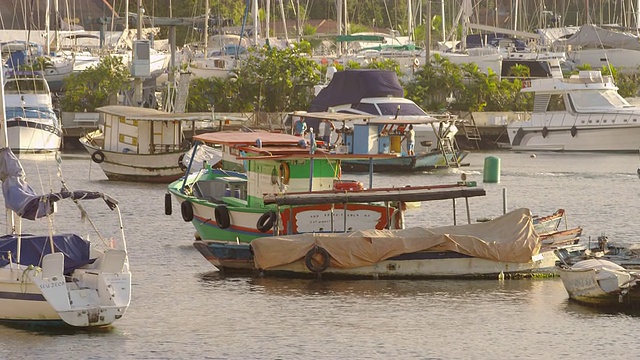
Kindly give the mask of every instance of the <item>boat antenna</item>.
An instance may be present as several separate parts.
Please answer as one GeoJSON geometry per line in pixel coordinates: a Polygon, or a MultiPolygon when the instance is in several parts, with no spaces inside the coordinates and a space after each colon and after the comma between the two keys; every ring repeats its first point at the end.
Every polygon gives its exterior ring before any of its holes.
{"type": "Polygon", "coordinates": [[[401,106],[399,105],[398,105],[396,110],[396,114],[395,115],[394,120],[397,119],[400,111],[401,106]]]}

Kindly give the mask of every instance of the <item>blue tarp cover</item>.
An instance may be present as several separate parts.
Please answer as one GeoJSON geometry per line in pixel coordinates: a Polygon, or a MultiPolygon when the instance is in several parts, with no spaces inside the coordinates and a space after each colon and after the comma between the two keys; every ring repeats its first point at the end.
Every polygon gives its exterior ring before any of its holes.
{"type": "MultiPolygon", "coordinates": [[[[53,240],[55,251],[63,253],[65,258],[64,263],[64,272],[66,274],[77,268],[90,263],[93,261],[90,257],[90,242],[74,234],[62,234],[53,236],[53,240]]],[[[30,265],[41,266],[41,260],[47,254],[51,253],[50,241],[48,236],[26,235],[22,235],[21,254],[20,264],[26,266],[30,265]]],[[[17,235],[5,235],[0,238],[0,268],[9,264],[9,251],[11,252],[12,262],[16,262],[18,239],[17,235]]]]}
{"type": "Polygon", "coordinates": [[[362,98],[395,96],[393,97],[404,97],[404,91],[395,72],[387,70],[369,69],[357,69],[353,70],[338,71],[334,74],[330,83],[323,89],[318,94],[312,101],[310,107],[309,112],[318,112],[327,111],[329,107],[347,104],[358,104],[362,98]]]}

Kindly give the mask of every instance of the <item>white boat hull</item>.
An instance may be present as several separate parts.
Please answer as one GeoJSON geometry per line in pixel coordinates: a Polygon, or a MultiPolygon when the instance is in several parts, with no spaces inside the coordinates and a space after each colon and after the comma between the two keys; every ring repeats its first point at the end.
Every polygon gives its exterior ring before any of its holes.
{"type": "Polygon", "coordinates": [[[92,265],[74,271],[70,277],[73,281],[67,281],[62,273],[64,257],[61,253],[48,254],[43,259],[43,268],[35,267],[19,267],[15,264],[6,266],[0,270],[0,319],[13,321],[44,322],[61,321],[74,327],[92,327],[109,325],[122,317],[129,306],[131,294],[131,279],[126,258],[126,252],[121,250],[107,250],[108,255],[102,256],[92,265]],[[111,269],[105,272],[102,266],[111,269]]]}
{"type": "MultiPolygon", "coordinates": [[[[408,258],[400,257],[383,261],[370,266],[347,269],[328,267],[322,274],[346,277],[379,278],[493,278],[502,276],[507,277],[522,277],[534,274],[550,274],[555,272],[555,263],[558,259],[552,251],[545,251],[536,256],[532,261],[525,263],[519,263],[501,262],[473,257],[451,257],[443,253],[430,253],[436,256],[425,259],[412,258],[410,253],[408,258]]],[[[300,260],[293,263],[268,269],[265,273],[273,272],[288,273],[303,275],[314,275],[306,266],[304,260],[300,260]]]]}
{"type": "Polygon", "coordinates": [[[86,138],[81,138],[80,142],[91,155],[99,151],[104,155],[104,161],[100,162],[99,164],[104,173],[110,180],[123,181],[151,182],[158,183],[167,183],[176,180],[185,174],[185,170],[180,164],[180,160],[184,154],[184,151],[172,152],[165,152],[157,154],[143,154],[116,152],[103,150],[88,143],[86,138]]]}
{"type": "Polygon", "coordinates": [[[7,134],[9,141],[9,146],[15,152],[54,152],[59,150],[61,146],[61,132],[51,124],[34,121],[27,119],[22,119],[16,120],[7,120],[7,134]]]}
{"type": "Polygon", "coordinates": [[[574,128],[575,137],[572,133],[572,126],[561,126],[548,125],[545,138],[542,126],[529,126],[525,123],[514,123],[508,126],[508,133],[511,144],[512,150],[531,151],[600,151],[623,152],[637,152],[640,147],[640,123],[636,126],[603,127],[587,126],[574,128]]]}
{"type": "Polygon", "coordinates": [[[637,308],[640,304],[639,289],[637,285],[638,276],[634,274],[614,263],[605,260],[593,259],[589,259],[574,264],[571,268],[561,267],[559,271],[560,276],[570,299],[587,305],[615,307],[624,307],[637,308]]]}

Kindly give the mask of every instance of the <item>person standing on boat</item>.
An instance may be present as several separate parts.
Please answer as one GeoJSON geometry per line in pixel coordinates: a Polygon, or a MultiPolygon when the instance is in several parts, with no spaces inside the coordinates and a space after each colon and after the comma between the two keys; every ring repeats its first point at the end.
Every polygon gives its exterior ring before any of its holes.
{"type": "Polygon", "coordinates": [[[332,121],[328,120],[329,119],[325,119],[322,121],[326,124],[324,124],[323,137],[322,139],[324,143],[325,147],[329,148],[331,144],[331,137],[332,133],[335,129],[335,126],[332,121]]]}
{"type": "Polygon", "coordinates": [[[306,120],[303,116],[295,123],[294,130],[295,128],[294,135],[297,136],[304,136],[307,131],[307,127],[306,120]]]}
{"type": "Polygon", "coordinates": [[[405,135],[406,140],[407,152],[408,156],[414,156],[415,154],[415,132],[413,129],[413,125],[409,125],[408,130],[405,135]]]}

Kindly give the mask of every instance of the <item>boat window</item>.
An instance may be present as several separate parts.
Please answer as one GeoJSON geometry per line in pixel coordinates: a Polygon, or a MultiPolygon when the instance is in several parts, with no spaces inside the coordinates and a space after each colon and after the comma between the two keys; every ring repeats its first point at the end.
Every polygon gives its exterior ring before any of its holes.
{"type": "Polygon", "coordinates": [[[397,114],[402,116],[423,115],[427,113],[414,103],[377,103],[381,115],[394,116],[397,114]],[[398,111],[398,106],[400,106],[400,110],[398,111]]]}
{"type": "Polygon", "coordinates": [[[355,106],[355,109],[362,111],[368,114],[372,114],[379,115],[378,111],[374,104],[364,103],[360,103],[355,106]]]}
{"type": "Polygon", "coordinates": [[[38,79],[26,79],[20,80],[8,81],[5,85],[5,93],[20,93],[24,94],[29,93],[47,93],[46,82],[38,79]]]}
{"type": "Polygon", "coordinates": [[[566,107],[563,96],[563,94],[552,94],[550,97],[546,111],[563,111],[567,110],[566,107]]]}
{"type": "Polygon", "coordinates": [[[621,108],[628,107],[631,105],[614,90],[600,90],[602,91],[574,92],[569,95],[577,109],[596,108],[621,108]]]}

